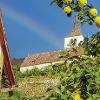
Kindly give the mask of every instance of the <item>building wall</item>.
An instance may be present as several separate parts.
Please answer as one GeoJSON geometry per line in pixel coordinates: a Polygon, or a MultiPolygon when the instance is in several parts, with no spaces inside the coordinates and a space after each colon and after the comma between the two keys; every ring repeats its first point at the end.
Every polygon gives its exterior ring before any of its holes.
{"type": "Polygon", "coordinates": [[[69,44],[71,39],[76,39],[77,41],[76,45],[77,47],[81,40],[82,42],[84,40],[84,37],[81,35],[79,36],[77,36],[64,38],[64,49],[69,48],[70,48],[69,44]]]}
{"type": "Polygon", "coordinates": [[[63,63],[65,61],[59,61],[57,62],[48,63],[37,65],[32,66],[22,67],[20,68],[20,72],[24,72],[28,70],[32,70],[34,68],[42,69],[42,70],[46,67],[50,65],[56,64],[59,63],[63,63]]]}

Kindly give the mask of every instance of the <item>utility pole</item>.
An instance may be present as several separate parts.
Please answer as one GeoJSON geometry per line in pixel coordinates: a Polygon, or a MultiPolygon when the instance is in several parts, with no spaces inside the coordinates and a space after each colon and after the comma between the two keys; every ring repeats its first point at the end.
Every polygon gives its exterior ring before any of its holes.
{"type": "Polygon", "coordinates": [[[4,30],[3,21],[2,16],[2,12],[0,8],[0,44],[3,55],[3,66],[1,67],[2,69],[1,68],[2,72],[2,76],[1,76],[4,81],[5,81],[6,85],[7,88],[11,88],[16,85],[16,83],[13,71],[11,63],[8,49],[7,44],[7,43],[4,30]]]}

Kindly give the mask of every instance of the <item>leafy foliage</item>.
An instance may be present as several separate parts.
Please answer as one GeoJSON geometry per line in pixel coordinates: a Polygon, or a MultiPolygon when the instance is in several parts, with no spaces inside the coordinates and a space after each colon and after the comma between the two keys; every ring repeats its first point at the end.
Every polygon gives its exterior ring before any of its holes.
{"type": "Polygon", "coordinates": [[[100,19],[99,15],[98,18],[96,18],[97,14],[96,16],[97,12],[96,8],[95,10],[92,8],[95,8],[93,5],[85,3],[88,1],[86,0],[54,0],[51,2],[51,6],[53,3],[56,3],[58,6],[59,7],[62,9],[64,9],[66,7],[71,7],[72,10],[69,14],[68,12],[67,14],[67,9],[65,12],[69,18],[72,14],[72,12],[73,11],[76,12],[76,15],[82,24],[86,22],[87,23],[90,25],[91,25],[95,22],[98,28],[99,26],[100,28],[100,22],[99,24],[100,20],[100,19]],[[68,1],[73,1],[69,3],[68,2],[68,1]],[[93,9],[92,11],[89,10],[93,9]],[[80,4],[81,3],[83,4],[80,4]]]}
{"type": "Polygon", "coordinates": [[[59,57],[62,58],[68,56],[69,56],[70,52],[67,50],[63,50],[59,52],[59,57]]]}
{"type": "Polygon", "coordinates": [[[48,99],[48,100],[52,100],[52,98],[56,98],[53,100],[72,100],[72,99],[75,95],[79,94],[80,96],[83,100],[87,100],[91,98],[93,98],[90,100],[99,100],[100,96],[99,97],[100,93],[100,81],[99,83],[100,75],[100,66],[98,65],[100,62],[100,57],[96,58],[98,57],[92,59],[88,57],[81,57],[79,61],[79,59],[74,59],[72,63],[72,65],[71,63],[69,68],[68,66],[65,72],[63,72],[61,79],[61,83],[57,89],[48,99]],[[94,95],[96,96],[93,96],[94,95]]]}
{"type": "Polygon", "coordinates": [[[85,48],[85,54],[88,55],[96,56],[100,55],[100,32],[95,33],[97,34],[93,34],[90,40],[87,38],[86,37],[83,43],[83,47],[85,48]]]}
{"type": "MultiPolygon", "coordinates": [[[[28,71],[24,72],[26,73],[21,73],[19,72],[19,68],[16,64],[14,67],[14,70],[15,74],[19,81],[19,78],[24,79],[27,77],[34,76],[53,76],[61,81],[61,82],[59,85],[47,99],[48,100],[99,100],[100,96],[100,32],[99,32],[95,34],[89,39],[87,38],[86,37],[82,44],[85,50],[85,52],[87,55],[91,55],[94,57],[86,56],[86,55],[78,57],[71,57],[71,60],[69,56],[69,60],[65,61],[62,63],[60,63],[48,66],[43,70],[40,70],[36,68],[32,70],[28,71]]],[[[70,53],[71,52],[65,50],[61,52],[59,52],[59,57],[63,57],[66,58],[70,53]]],[[[40,99],[41,97],[40,98],[33,96],[35,97],[30,97],[32,99],[29,99],[29,97],[24,97],[20,97],[20,94],[17,95],[12,97],[13,98],[19,98],[23,100],[22,98],[31,100],[40,99]]],[[[18,100],[20,99],[15,99],[18,100]]]]}

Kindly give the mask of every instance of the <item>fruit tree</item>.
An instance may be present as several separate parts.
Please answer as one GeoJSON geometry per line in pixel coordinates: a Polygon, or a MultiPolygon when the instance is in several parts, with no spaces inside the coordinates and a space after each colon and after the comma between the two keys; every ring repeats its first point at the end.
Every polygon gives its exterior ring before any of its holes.
{"type": "Polygon", "coordinates": [[[78,16],[78,18],[80,21],[82,23],[86,22],[90,25],[92,25],[94,22],[99,29],[100,27],[100,16],[98,15],[98,11],[97,10],[93,5],[89,4],[88,5],[88,0],[53,0],[51,3],[51,4],[56,3],[59,7],[63,9],[63,10],[67,15],[69,18],[71,16],[73,11],[76,12],[76,16],[78,16]]]}

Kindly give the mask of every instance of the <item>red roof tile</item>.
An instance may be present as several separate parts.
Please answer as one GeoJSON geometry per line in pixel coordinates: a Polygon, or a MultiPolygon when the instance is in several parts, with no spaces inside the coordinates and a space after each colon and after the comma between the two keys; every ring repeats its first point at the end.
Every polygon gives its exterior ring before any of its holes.
{"type": "MultiPolygon", "coordinates": [[[[24,67],[37,65],[47,63],[60,61],[64,60],[64,58],[60,58],[59,55],[60,52],[64,50],[59,50],[57,51],[53,51],[41,53],[40,54],[30,55],[26,57],[21,65],[21,67],[24,67]]],[[[79,56],[83,54],[83,48],[79,48],[78,52],[73,52],[72,50],[69,56],[70,57],[75,56],[79,56]]]]}

